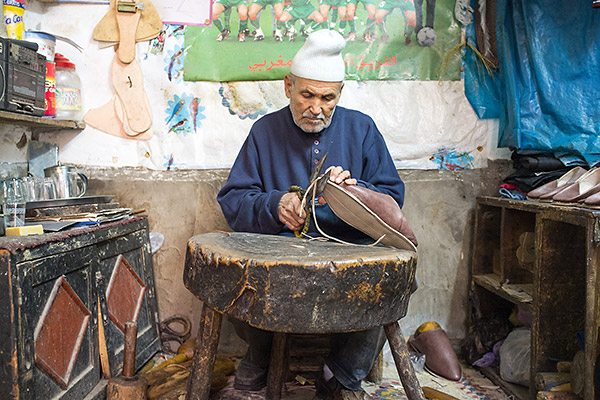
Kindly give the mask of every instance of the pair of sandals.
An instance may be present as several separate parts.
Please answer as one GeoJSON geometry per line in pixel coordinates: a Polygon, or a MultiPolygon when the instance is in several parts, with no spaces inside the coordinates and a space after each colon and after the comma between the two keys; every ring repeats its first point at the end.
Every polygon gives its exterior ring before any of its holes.
{"type": "Polygon", "coordinates": [[[587,170],[581,167],[575,167],[556,180],[552,181],[533,190],[528,193],[527,198],[534,201],[551,202],[563,205],[571,205],[595,208],[600,208],[600,168],[594,168],[587,170]]]}

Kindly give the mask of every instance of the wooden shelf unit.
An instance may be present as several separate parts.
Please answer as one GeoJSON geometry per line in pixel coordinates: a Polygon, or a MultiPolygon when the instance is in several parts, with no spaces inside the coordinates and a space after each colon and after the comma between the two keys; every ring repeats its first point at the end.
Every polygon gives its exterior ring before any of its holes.
{"type": "MultiPolygon", "coordinates": [[[[585,387],[581,398],[594,399],[593,374],[596,357],[599,353],[598,332],[600,321],[599,291],[600,279],[598,275],[600,264],[600,210],[546,203],[487,197],[479,197],[476,206],[471,288],[480,299],[482,305],[489,309],[518,305],[532,312],[530,381],[533,382],[537,372],[556,372],[556,360],[572,360],[579,347],[576,336],[582,330],[585,338],[585,387]]],[[[529,389],[529,399],[535,399],[537,394],[533,383],[529,389]]],[[[512,393],[518,398],[523,398],[517,393],[512,393]]]]}

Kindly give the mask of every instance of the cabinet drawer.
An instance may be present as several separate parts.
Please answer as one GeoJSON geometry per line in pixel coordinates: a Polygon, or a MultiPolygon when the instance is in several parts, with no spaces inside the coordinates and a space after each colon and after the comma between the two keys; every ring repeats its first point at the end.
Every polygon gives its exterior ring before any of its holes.
{"type": "Polygon", "coordinates": [[[18,350],[20,399],[81,399],[83,394],[88,393],[100,380],[97,346],[97,330],[94,310],[97,306],[93,276],[94,264],[93,247],[87,247],[18,264],[19,286],[18,294],[19,336],[18,350]]]}
{"type": "Polygon", "coordinates": [[[103,321],[110,367],[111,375],[116,375],[121,372],[123,363],[124,337],[123,327],[127,321],[117,319],[114,315],[110,315],[110,311],[117,309],[120,316],[131,316],[132,321],[137,315],[138,333],[136,351],[136,367],[139,368],[149,360],[161,347],[158,329],[159,324],[154,285],[154,278],[147,237],[147,231],[142,230],[99,244],[99,271],[102,278],[99,284],[100,300],[104,311],[109,317],[104,316],[103,321]],[[135,309],[136,299],[130,298],[141,290],[143,294],[139,310],[135,309]],[[132,269],[121,267],[118,271],[117,264],[120,255],[132,269]],[[118,288],[129,288],[122,293],[118,293],[118,288]],[[110,283],[115,290],[108,292],[110,283]]]}

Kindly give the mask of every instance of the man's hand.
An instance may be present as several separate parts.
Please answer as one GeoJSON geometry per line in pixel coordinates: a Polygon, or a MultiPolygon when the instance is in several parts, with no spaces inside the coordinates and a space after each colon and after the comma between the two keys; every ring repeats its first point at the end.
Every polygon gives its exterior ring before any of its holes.
{"type": "Polygon", "coordinates": [[[278,206],[278,215],[280,221],[293,231],[297,231],[302,228],[305,220],[304,210],[301,207],[301,202],[296,192],[291,192],[283,195],[278,206]]]}
{"type": "Polygon", "coordinates": [[[356,185],[358,180],[351,178],[351,174],[348,170],[344,170],[341,166],[336,166],[334,167],[330,167],[331,173],[329,179],[331,181],[338,184],[345,183],[349,185],[356,185]]]}
{"type": "MultiPolygon", "coordinates": [[[[348,185],[356,185],[358,180],[351,178],[351,174],[348,170],[344,170],[341,166],[336,166],[334,167],[330,167],[331,173],[329,179],[331,181],[338,184],[345,183],[348,185]]],[[[318,200],[320,204],[326,204],[326,200],[321,196],[318,200]]]]}

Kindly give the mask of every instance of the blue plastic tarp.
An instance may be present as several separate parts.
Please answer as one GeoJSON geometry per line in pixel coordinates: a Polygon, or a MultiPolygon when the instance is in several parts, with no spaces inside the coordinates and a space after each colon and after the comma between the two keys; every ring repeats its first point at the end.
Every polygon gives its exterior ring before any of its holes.
{"type": "MultiPolygon", "coordinates": [[[[496,28],[498,42],[499,70],[491,76],[482,76],[474,67],[472,51],[466,50],[464,59],[466,95],[481,119],[499,117],[499,146],[515,149],[530,149],[581,154],[593,164],[600,154],[600,9],[593,9],[590,1],[534,0],[497,0],[496,28]]],[[[474,42],[472,23],[467,33],[474,42]]]]}

